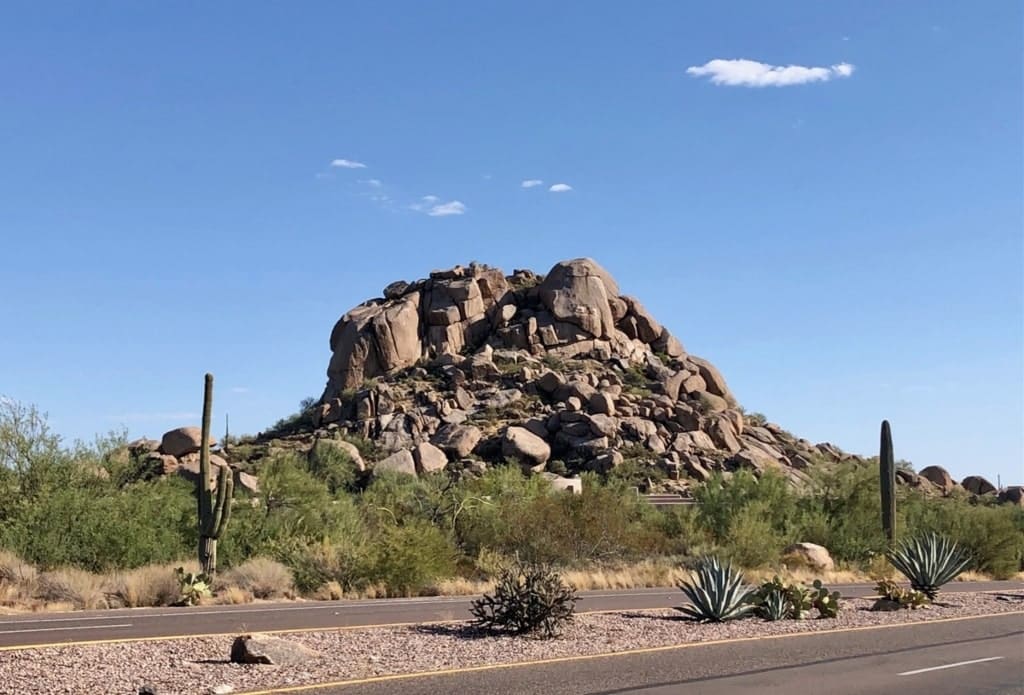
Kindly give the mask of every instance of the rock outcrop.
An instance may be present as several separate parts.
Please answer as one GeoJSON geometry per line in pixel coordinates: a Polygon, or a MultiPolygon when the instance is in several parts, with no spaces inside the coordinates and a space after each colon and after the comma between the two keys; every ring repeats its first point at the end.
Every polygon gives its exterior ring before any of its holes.
{"type": "MultiPolygon", "coordinates": [[[[425,279],[392,282],[377,296],[344,313],[330,332],[327,383],[319,400],[288,427],[261,435],[239,447],[225,446],[211,462],[234,469],[236,485],[256,495],[258,458],[284,449],[309,457],[317,444],[331,445],[347,455],[359,474],[380,475],[387,471],[423,476],[444,470],[453,475],[476,475],[491,465],[512,461],[574,490],[579,478],[566,477],[585,471],[604,473],[624,464],[646,467],[661,488],[679,491],[718,472],[751,471],[756,477],[775,470],[799,485],[808,480],[808,468],[823,462],[864,462],[828,442],[813,444],[760,417],[745,414],[721,373],[711,362],[687,352],[680,341],[594,260],[583,258],[556,263],[544,277],[523,269],[506,276],[501,270],[476,263],[433,272],[425,279]]],[[[198,427],[169,431],[160,443],[142,439],[130,446],[154,474],[197,476],[198,427]]],[[[898,469],[898,481],[932,494],[952,494],[961,487],[941,467],[931,466],[918,473],[898,469]]],[[[988,481],[972,475],[962,485],[977,496],[996,492],[988,481]]],[[[999,497],[1020,504],[1019,489],[999,497]]]]}
{"type": "Polygon", "coordinates": [[[813,445],[770,423],[748,420],[721,374],[709,361],[687,353],[680,341],[648,312],[637,298],[623,293],[614,278],[594,260],[585,258],[559,262],[543,277],[522,269],[506,276],[501,270],[478,264],[432,272],[426,279],[390,283],[382,294],[344,313],[331,332],[327,385],[310,415],[316,438],[362,437],[374,442],[381,455],[367,467],[423,474],[441,469],[473,470],[511,459],[536,472],[606,471],[629,460],[660,469],[673,486],[684,489],[690,480],[704,480],[714,471],[751,470],[756,476],[775,469],[800,482],[811,462],[855,459],[830,444],[813,445]]]}

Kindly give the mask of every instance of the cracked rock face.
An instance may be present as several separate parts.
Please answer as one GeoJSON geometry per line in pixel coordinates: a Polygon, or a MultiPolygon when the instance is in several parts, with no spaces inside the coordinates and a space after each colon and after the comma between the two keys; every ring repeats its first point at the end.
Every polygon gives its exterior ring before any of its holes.
{"type": "MultiPolygon", "coordinates": [[[[372,379],[430,360],[473,352],[486,344],[494,349],[520,349],[541,357],[549,352],[564,358],[595,354],[604,359],[638,360],[653,350],[677,359],[686,355],[681,344],[646,311],[637,298],[621,295],[617,282],[595,260],[584,258],[558,262],[538,284],[539,277],[528,271],[517,271],[507,278],[500,269],[477,265],[432,272],[428,278],[414,282],[398,281],[388,284],[383,297],[371,299],[345,313],[332,330],[330,341],[332,356],[327,372],[328,382],[321,401],[327,401],[372,379]]],[[[717,377],[708,390],[713,396],[728,397],[728,392],[716,369],[701,361],[697,363],[701,373],[709,372],[717,377]]]]}

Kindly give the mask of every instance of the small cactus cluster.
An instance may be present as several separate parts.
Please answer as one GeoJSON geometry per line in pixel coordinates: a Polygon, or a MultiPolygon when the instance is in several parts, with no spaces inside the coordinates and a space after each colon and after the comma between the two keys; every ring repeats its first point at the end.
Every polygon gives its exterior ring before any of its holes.
{"type": "Polygon", "coordinates": [[[777,620],[785,618],[802,619],[813,609],[817,609],[820,618],[834,618],[838,615],[841,597],[838,591],[830,592],[825,588],[820,580],[815,580],[810,588],[798,583],[786,584],[776,575],[772,580],[764,582],[754,593],[753,600],[762,616],[769,620],[777,620]],[[780,609],[778,601],[783,601],[784,608],[780,609]]]}
{"type": "MultiPolygon", "coordinates": [[[[930,602],[929,598],[921,591],[903,588],[893,581],[888,579],[882,579],[877,584],[875,590],[881,601],[896,605],[902,608],[916,609],[927,606],[930,602]]],[[[879,609],[877,602],[875,610],[879,609]]]]}

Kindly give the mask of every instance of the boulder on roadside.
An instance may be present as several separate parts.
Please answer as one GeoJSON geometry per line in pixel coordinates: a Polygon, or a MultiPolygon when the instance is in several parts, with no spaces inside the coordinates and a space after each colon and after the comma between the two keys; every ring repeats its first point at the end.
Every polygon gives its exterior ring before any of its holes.
{"type": "Polygon", "coordinates": [[[417,470],[422,474],[430,473],[442,470],[447,466],[448,462],[447,455],[439,448],[427,442],[422,442],[415,447],[413,454],[417,470]]]}
{"type": "Polygon", "coordinates": [[[298,643],[264,634],[256,633],[237,637],[232,644],[230,655],[231,663],[248,664],[257,664],[290,666],[302,664],[317,656],[316,652],[298,643]]]}
{"type": "Polygon", "coordinates": [[[820,545],[806,542],[792,544],[783,550],[783,562],[797,562],[819,571],[834,571],[834,562],[826,548],[820,545]]]}

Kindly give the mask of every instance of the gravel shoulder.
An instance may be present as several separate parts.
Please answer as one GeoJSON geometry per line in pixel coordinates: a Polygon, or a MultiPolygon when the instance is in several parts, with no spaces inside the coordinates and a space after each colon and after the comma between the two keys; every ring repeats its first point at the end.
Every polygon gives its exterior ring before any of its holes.
{"type": "Polygon", "coordinates": [[[922,611],[870,612],[871,599],[846,599],[837,619],[769,622],[754,618],[714,625],[702,625],[681,619],[681,614],[673,610],[623,611],[579,615],[561,638],[551,641],[481,635],[463,623],[426,624],[413,626],[292,633],[283,636],[317,651],[319,656],[300,666],[286,667],[231,664],[228,660],[232,637],[219,637],[40,648],[0,652],[0,693],[105,693],[121,695],[135,693],[146,683],[161,695],[197,695],[217,686],[230,685],[234,692],[419,672],[613,652],[721,640],[928,621],[1024,610],[1024,591],[998,593],[964,593],[940,595],[939,604],[922,611]]]}

